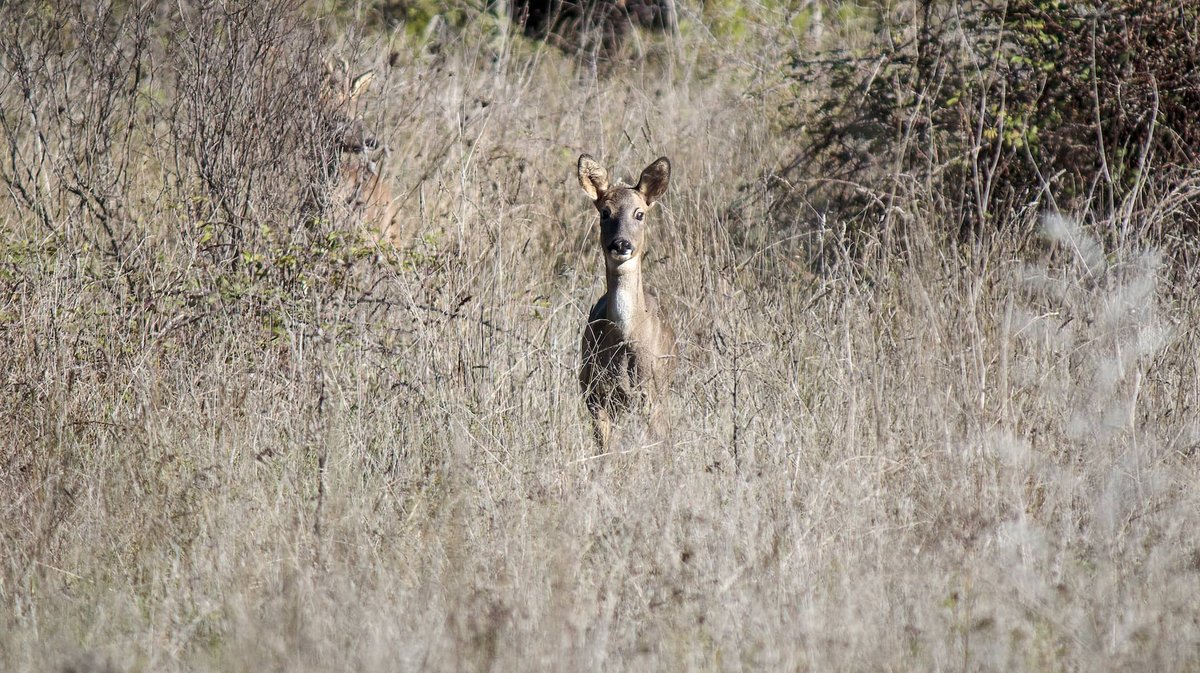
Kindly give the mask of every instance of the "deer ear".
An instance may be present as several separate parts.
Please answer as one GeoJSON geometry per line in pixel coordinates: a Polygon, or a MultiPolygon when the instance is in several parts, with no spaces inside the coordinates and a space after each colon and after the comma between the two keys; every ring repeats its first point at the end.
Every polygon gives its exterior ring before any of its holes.
{"type": "Polygon", "coordinates": [[[350,85],[349,96],[349,100],[355,100],[365,91],[374,77],[374,71],[366,71],[353,79],[350,85]]]}
{"type": "Polygon", "coordinates": [[[577,169],[579,182],[585,192],[593,201],[600,200],[608,189],[608,176],[606,170],[589,155],[583,154],[579,157],[577,169]]]}
{"type": "Polygon", "coordinates": [[[666,192],[670,176],[670,161],[665,157],[661,157],[644,169],[635,189],[642,194],[648,205],[652,205],[666,192]]]}

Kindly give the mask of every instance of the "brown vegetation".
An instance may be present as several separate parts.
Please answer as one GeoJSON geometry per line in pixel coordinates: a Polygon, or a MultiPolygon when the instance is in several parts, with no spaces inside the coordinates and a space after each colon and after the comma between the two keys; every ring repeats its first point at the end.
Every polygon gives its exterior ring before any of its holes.
{"type": "MultiPolygon", "coordinates": [[[[1091,161],[1070,164],[1083,181],[997,179],[1009,127],[986,112],[1004,77],[957,56],[957,45],[980,44],[961,21],[913,79],[899,59],[871,60],[881,42],[919,45],[923,7],[954,16],[942,3],[676,3],[676,31],[632,30],[606,67],[524,36],[503,12],[472,3],[406,3],[403,13],[344,3],[55,3],[21,0],[0,5],[0,592],[0,671],[962,670],[1195,670],[1200,639],[1200,456],[1200,308],[1193,223],[1200,182],[1186,159],[1144,163],[1132,182],[1098,177],[1091,161]],[[651,441],[632,428],[610,455],[598,457],[577,382],[579,327],[601,287],[593,208],[579,197],[573,160],[585,150],[612,168],[670,155],[673,186],[657,207],[646,276],[667,303],[682,348],[667,441],[651,441]],[[335,207],[330,163],[341,160],[344,136],[322,94],[327,58],[377,73],[355,114],[390,153],[383,175],[410,240],[376,243],[360,209],[335,207]],[[952,76],[974,84],[933,110],[929,93],[952,76]],[[1103,199],[1055,192],[1094,180],[1113,187],[1103,199]],[[842,126],[846,111],[894,110],[842,126]],[[964,126],[937,124],[946,110],[964,126]]],[[[1169,151],[1116,123],[1103,127],[1103,146],[1161,158],[1169,151]]],[[[1161,120],[1168,95],[1191,100],[1156,74],[1161,120]]],[[[1119,103],[1083,93],[1070,111],[1119,103]]],[[[1116,26],[1097,22],[1095,45],[1116,26]]]]}

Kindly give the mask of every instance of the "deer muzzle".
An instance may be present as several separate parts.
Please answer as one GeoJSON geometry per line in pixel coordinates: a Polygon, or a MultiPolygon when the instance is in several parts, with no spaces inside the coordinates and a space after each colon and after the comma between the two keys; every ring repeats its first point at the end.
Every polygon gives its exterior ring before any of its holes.
{"type": "Polygon", "coordinates": [[[609,256],[615,261],[623,262],[633,257],[634,248],[633,244],[627,239],[619,238],[612,241],[607,248],[609,256]]]}

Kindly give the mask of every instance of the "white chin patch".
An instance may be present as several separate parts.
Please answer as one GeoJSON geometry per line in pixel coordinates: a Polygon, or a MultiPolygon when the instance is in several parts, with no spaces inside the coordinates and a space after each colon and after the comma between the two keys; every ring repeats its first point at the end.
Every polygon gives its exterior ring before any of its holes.
{"type": "Polygon", "coordinates": [[[630,253],[624,253],[610,252],[609,255],[611,259],[619,263],[623,263],[631,259],[634,256],[630,253]]]}

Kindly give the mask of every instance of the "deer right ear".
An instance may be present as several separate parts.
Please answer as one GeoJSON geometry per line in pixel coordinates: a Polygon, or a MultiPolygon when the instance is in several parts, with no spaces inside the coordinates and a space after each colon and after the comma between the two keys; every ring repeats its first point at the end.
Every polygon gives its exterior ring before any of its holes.
{"type": "Polygon", "coordinates": [[[356,100],[367,89],[374,77],[374,71],[367,71],[354,78],[350,84],[349,93],[349,100],[356,100]]]}
{"type": "Polygon", "coordinates": [[[579,181],[585,193],[594,201],[599,200],[608,189],[608,178],[606,170],[590,156],[583,153],[579,158],[577,167],[579,181]]]}
{"type": "Polygon", "coordinates": [[[671,169],[669,160],[665,157],[661,157],[644,169],[635,189],[642,194],[648,205],[653,205],[667,190],[671,169]]]}

